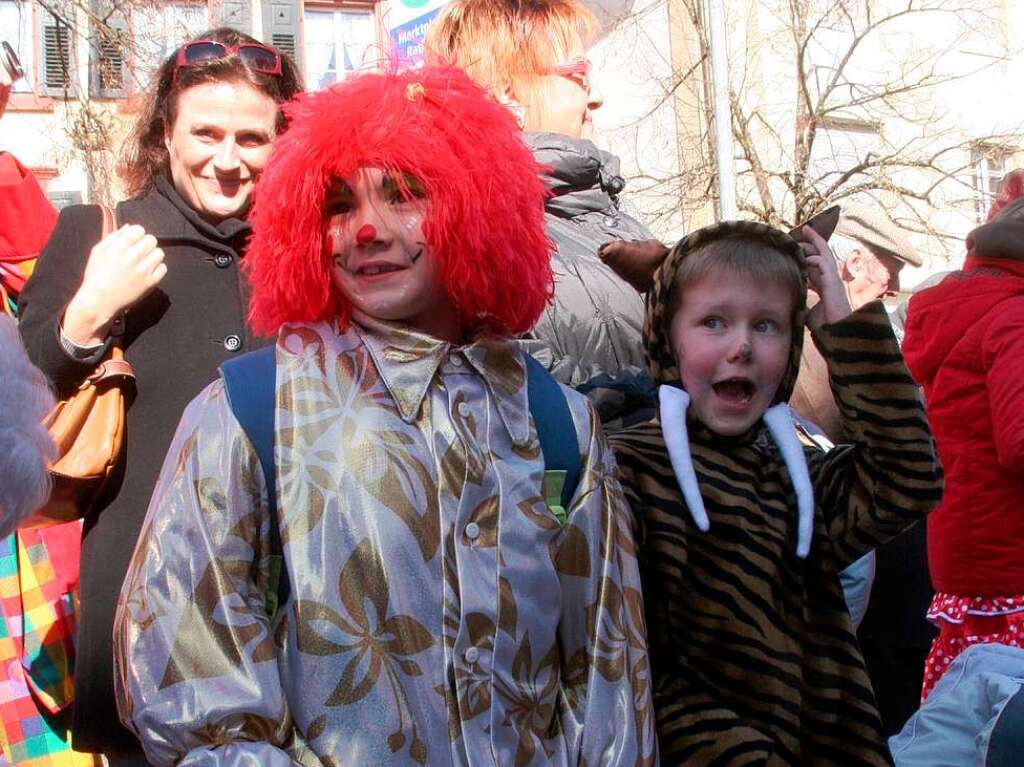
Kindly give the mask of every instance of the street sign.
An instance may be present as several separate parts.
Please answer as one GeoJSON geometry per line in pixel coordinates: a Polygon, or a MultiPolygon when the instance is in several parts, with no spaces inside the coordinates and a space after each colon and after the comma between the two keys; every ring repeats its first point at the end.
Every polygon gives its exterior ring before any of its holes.
{"type": "Polygon", "coordinates": [[[429,25],[449,0],[396,0],[391,2],[384,16],[387,27],[394,44],[394,50],[402,66],[420,66],[423,62],[423,42],[429,25]]]}

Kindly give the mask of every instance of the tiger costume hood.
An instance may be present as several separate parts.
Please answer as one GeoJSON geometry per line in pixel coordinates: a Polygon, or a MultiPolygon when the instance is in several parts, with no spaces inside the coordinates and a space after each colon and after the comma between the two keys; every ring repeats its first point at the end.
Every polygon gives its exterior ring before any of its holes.
{"type": "Polygon", "coordinates": [[[813,527],[814,499],[805,457],[795,429],[792,413],[787,403],[793,391],[800,366],[806,315],[807,268],[802,250],[793,236],[765,224],[743,221],[727,221],[697,230],[677,243],[655,275],[654,283],[647,296],[644,333],[646,362],[651,378],[659,385],[659,407],[661,423],[673,470],[694,521],[705,533],[711,526],[699,489],[690,451],[687,415],[690,397],[683,387],[680,371],[670,338],[671,319],[679,307],[674,307],[672,299],[679,267],[687,256],[714,241],[729,238],[741,238],[758,240],[797,264],[802,288],[799,292],[794,315],[788,364],[775,396],[774,404],[760,417],[779,449],[796,492],[799,516],[797,554],[805,559],[810,550],[813,527]]]}

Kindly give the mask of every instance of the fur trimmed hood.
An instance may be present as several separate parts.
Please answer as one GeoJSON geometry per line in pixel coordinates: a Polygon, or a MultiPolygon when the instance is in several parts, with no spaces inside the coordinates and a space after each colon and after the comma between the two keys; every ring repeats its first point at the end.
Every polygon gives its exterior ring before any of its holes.
{"type": "Polygon", "coordinates": [[[742,237],[761,240],[774,249],[796,261],[804,285],[793,328],[789,365],[777,392],[775,403],[786,402],[792,393],[799,368],[803,342],[803,329],[807,311],[806,300],[807,275],[805,258],[797,242],[791,235],[762,223],[743,221],[727,221],[699,229],[679,241],[673,248],[655,275],[654,284],[647,294],[644,334],[645,356],[649,373],[656,383],[681,387],[681,376],[670,341],[669,334],[671,297],[679,265],[689,254],[715,240],[742,237]]]}
{"type": "Polygon", "coordinates": [[[803,558],[809,555],[813,533],[814,497],[806,460],[794,427],[793,416],[786,402],[793,389],[800,364],[806,308],[807,272],[803,253],[796,240],[790,235],[766,225],[754,222],[730,221],[700,229],[680,241],[672,250],[654,277],[654,285],[648,293],[644,335],[646,360],[652,379],[659,383],[659,413],[662,432],[673,470],[690,513],[699,529],[707,531],[710,525],[692,458],[688,420],[690,396],[682,387],[681,375],[669,337],[671,299],[679,265],[692,252],[715,240],[737,237],[758,239],[797,263],[802,285],[795,314],[788,365],[773,404],[761,415],[761,421],[777,447],[797,496],[798,530],[797,555],[803,558]]]}

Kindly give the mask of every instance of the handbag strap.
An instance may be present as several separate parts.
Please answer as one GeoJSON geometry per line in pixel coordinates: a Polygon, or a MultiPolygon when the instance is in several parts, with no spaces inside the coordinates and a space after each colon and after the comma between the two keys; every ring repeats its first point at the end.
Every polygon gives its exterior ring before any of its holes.
{"type": "Polygon", "coordinates": [[[102,219],[101,240],[113,233],[117,229],[116,216],[113,210],[108,205],[99,205],[102,219]]]}
{"type": "MultiPolygon", "coordinates": [[[[114,324],[111,328],[111,356],[104,361],[86,381],[96,383],[115,376],[130,378],[135,378],[135,373],[132,369],[131,364],[124,357],[125,316],[129,313],[127,308],[114,318],[114,324]]],[[[118,227],[118,219],[117,212],[108,205],[96,205],[99,209],[100,223],[99,239],[104,240],[114,233],[118,227]]]]}

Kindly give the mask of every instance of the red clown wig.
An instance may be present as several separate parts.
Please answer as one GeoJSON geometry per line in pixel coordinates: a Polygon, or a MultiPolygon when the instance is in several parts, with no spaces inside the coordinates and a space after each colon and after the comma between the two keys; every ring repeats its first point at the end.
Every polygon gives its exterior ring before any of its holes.
{"type": "Polygon", "coordinates": [[[428,249],[440,261],[447,290],[458,309],[464,331],[489,330],[512,335],[530,330],[553,293],[549,242],[544,232],[543,205],[546,194],[537,165],[522,139],[513,116],[458,69],[430,67],[415,71],[358,75],[325,91],[303,95],[285,108],[291,127],[275,144],[274,151],[256,187],[251,217],[253,236],[244,260],[253,291],[250,309],[250,325],[259,333],[275,334],[283,323],[337,320],[344,326],[350,313],[346,300],[332,284],[329,258],[324,254],[324,197],[334,178],[350,178],[359,168],[372,167],[415,176],[427,193],[424,235],[428,249]]]}

